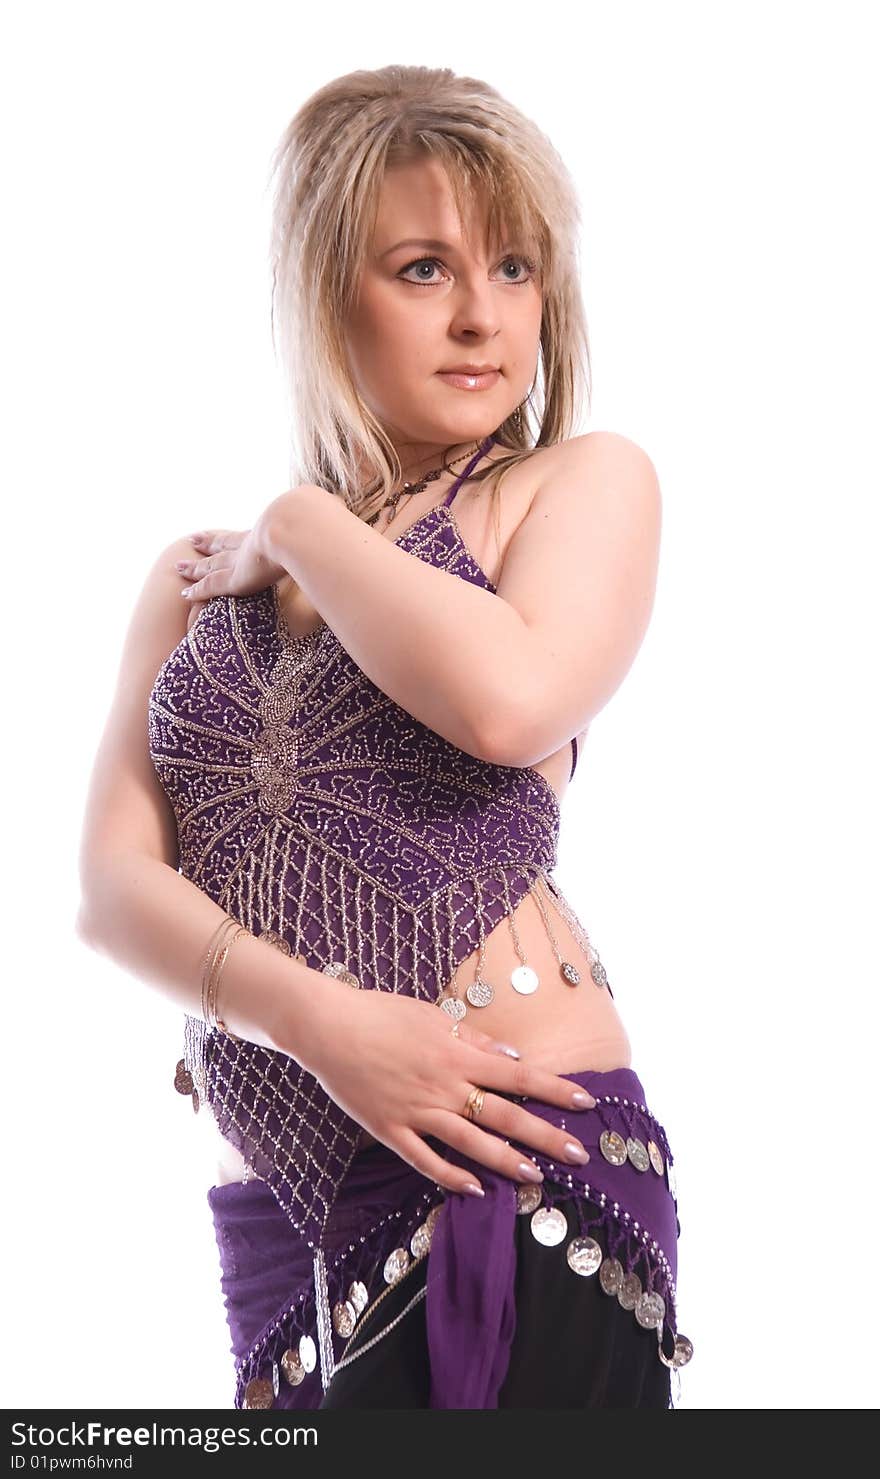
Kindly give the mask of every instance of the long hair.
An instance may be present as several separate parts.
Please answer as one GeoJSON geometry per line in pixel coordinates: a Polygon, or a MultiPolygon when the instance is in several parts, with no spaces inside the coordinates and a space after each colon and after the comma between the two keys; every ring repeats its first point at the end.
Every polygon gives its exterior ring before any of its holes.
{"type": "Polygon", "coordinates": [[[475,199],[486,207],[490,237],[507,227],[536,264],[543,293],[538,370],[517,425],[512,411],[495,433],[507,453],[483,469],[499,490],[503,473],[529,456],[536,447],[555,444],[570,437],[591,394],[590,350],[578,265],[579,206],[571,177],[553,145],[537,126],[485,82],[442,68],[391,65],[377,70],[358,70],[328,82],[300,106],[272,155],[271,320],[273,346],[281,358],[292,406],[292,481],[316,483],[342,496],[350,509],[365,518],[391,494],[403,475],[395,447],[356,389],[345,349],[345,326],[374,229],[384,171],[389,166],[432,155],[444,165],[461,221],[475,199]]]}

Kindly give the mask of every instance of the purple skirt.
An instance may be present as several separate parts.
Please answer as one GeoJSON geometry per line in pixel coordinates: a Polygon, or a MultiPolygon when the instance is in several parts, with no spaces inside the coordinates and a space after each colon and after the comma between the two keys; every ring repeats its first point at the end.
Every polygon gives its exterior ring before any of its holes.
{"type": "Polygon", "coordinates": [[[265,1181],[255,1179],[212,1187],[208,1192],[221,1260],[221,1279],[236,1366],[235,1407],[318,1408],[334,1374],[381,1340],[385,1327],[381,1302],[393,1286],[398,1308],[408,1275],[425,1260],[425,1278],[410,1304],[424,1298],[432,1408],[495,1408],[507,1373],[516,1324],[516,1219],[528,1219],[531,1235],[566,1263],[572,1280],[592,1280],[626,1317],[656,1336],[656,1358],[676,1373],[690,1359],[693,1344],[677,1330],[676,1295],[678,1221],[672,1153],[663,1127],[650,1110],[640,1080],[631,1068],[560,1074],[590,1091],[598,1102],[592,1110],[566,1110],[535,1099],[507,1096],[542,1118],[574,1133],[591,1154],[586,1166],[563,1165],[512,1139],[544,1172],[543,1183],[519,1185],[430,1136],[425,1138],[449,1162],[472,1170],[486,1192],[483,1199],[445,1191],[379,1142],[356,1154],[334,1204],[320,1251],[310,1246],[295,1229],[265,1181]]]}

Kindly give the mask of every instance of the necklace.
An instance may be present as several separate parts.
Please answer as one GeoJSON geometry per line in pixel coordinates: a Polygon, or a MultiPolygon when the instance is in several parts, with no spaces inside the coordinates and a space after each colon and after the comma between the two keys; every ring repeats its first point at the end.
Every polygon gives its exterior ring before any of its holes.
{"type": "Polygon", "coordinates": [[[449,464],[445,463],[431,470],[419,480],[415,482],[406,481],[401,488],[394,493],[370,516],[364,521],[369,525],[374,525],[385,508],[391,508],[393,517],[400,499],[404,496],[413,495],[423,490],[431,481],[435,481],[444,471],[450,471],[459,463],[464,461],[479,449],[478,443],[449,464]]]}

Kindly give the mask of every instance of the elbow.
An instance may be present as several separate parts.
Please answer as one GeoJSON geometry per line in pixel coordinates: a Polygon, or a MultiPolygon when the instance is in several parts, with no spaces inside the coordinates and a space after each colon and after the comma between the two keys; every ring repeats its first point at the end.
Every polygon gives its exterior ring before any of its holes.
{"type": "Polygon", "coordinates": [[[511,703],[513,695],[507,693],[484,704],[475,726],[476,731],[472,753],[485,762],[506,767],[517,767],[530,765],[543,756],[540,736],[536,733],[535,714],[541,711],[528,703],[511,703]]]}

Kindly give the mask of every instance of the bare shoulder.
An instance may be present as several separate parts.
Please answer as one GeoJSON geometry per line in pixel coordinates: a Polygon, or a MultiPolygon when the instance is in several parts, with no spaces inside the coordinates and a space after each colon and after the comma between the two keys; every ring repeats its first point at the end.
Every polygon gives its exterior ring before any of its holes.
{"type": "Polygon", "coordinates": [[[166,607],[173,639],[172,650],[192,627],[204,608],[206,601],[185,601],[180,593],[188,581],[176,569],[177,561],[198,559],[198,553],[189,538],[184,536],[174,540],[160,552],[150,573],[149,584],[153,587],[156,597],[166,607]]]}
{"type": "Polygon", "coordinates": [[[597,481],[607,479],[615,484],[659,499],[659,484],[655,467],[646,451],[631,439],[613,431],[595,430],[547,447],[537,449],[530,460],[534,471],[534,490],[536,494],[544,487],[555,482],[561,473],[560,485],[567,483],[567,476],[570,472],[591,474],[597,481]]]}

